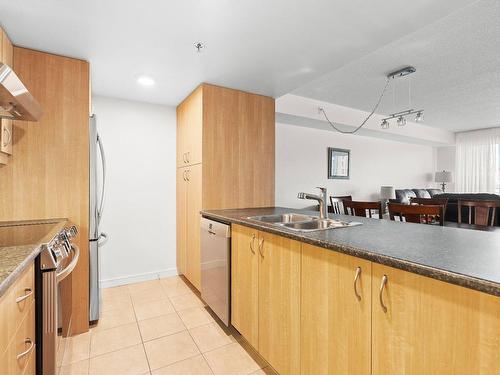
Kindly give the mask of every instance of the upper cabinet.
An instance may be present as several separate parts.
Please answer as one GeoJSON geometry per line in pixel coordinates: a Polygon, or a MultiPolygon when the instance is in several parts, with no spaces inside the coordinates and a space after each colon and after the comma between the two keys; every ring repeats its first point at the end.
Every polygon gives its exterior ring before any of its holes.
{"type": "MultiPolygon", "coordinates": [[[[13,141],[12,132],[12,120],[6,119],[0,119],[0,164],[7,164],[9,160],[9,157],[12,153],[12,145],[13,141]]],[[[0,62],[4,63],[11,67],[13,66],[13,46],[10,40],[4,30],[0,28],[0,62]]]]}
{"type": "Polygon", "coordinates": [[[193,165],[201,163],[202,159],[202,135],[203,113],[202,90],[202,86],[200,86],[177,107],[177,166],[180,167],[193,165]]]}

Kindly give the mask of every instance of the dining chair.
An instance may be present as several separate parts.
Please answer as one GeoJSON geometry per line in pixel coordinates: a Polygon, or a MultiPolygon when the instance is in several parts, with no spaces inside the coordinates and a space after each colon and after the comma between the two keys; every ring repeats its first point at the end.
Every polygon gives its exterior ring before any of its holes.
{"type": "Polygon", "coordinates": [[[462,207],[466,207],[468,210],[468,224],[473,224],[481,226],[495,226],[496,208],[500,205],[495,201],[478,201],[458,200],[458,223],[462,223],[462,207]]]}
{"type": "Polygon", "coordinates": [[[410,199],[410,204],[427,205],[441,205],[444,207],[443,214],[446,219],[446,211],[448,203],[448,198],[419,198],[415,197],[410,199]]]}
{"type": "Polygon", "coordinates": [[[390,220],[395,221],[395,217],[398,217],[400,221],[424,224],[434,224],[434,219],[438,219],[439,226],[444,226],[444,205],[408,205],[396,203],[390,203],[388,204],[390,220]]]}
{"type": "Polygon", "coordinates": [[[344,212],[343,202],[347,200],[352,202],[352,196],[350,195],[348,196],[330,196],[330,203],[332,208],[332,212],[335,214],[343,214],[344,212]]]}
{"type": "Polygon", "coordinates": [[[373,211],[378,211],[378,218],[381,219],[383,218],[382,204],[380,201],[372,202],[355,201],[349,200],[345,200],[343,203],[344,209],[344,213],[347,215],[374,218],[373,211]]]}

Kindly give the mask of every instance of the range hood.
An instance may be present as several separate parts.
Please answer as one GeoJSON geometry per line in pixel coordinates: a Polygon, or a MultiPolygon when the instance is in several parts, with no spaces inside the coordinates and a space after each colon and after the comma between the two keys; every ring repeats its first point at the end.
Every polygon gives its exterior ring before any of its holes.
{"type": "Polygon", "coordinates": [[[5,118],[17,120],[34,121],[38,121],[42,114],[42,109],[40,105],[24,85],[12,69],[6,64],[0,63],[0,118],[5,118]]]}

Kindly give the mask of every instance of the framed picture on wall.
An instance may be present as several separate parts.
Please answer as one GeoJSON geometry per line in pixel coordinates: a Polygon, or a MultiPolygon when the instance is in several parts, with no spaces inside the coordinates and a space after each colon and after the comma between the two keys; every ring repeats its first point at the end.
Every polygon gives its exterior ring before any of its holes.
{"type": "Polygon", "coordinates": [[[334,148],[328,147],[328,179],[349,179],[350,175],[350,150],[334,148]]]}

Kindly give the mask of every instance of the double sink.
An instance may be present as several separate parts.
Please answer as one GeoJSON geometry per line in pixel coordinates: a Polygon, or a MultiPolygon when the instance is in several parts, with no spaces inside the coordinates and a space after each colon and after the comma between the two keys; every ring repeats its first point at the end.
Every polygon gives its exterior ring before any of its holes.
{"type": "Polygon", "coordinates": [[[321,217],[295,213],[284,213],[286,214],[268,215],[246,217],[247,219],[282,227],[299,232],[308,232],[349,227],[362,224],[358,222],[349,222],[327,218],[319,218],[321,217]]]}

